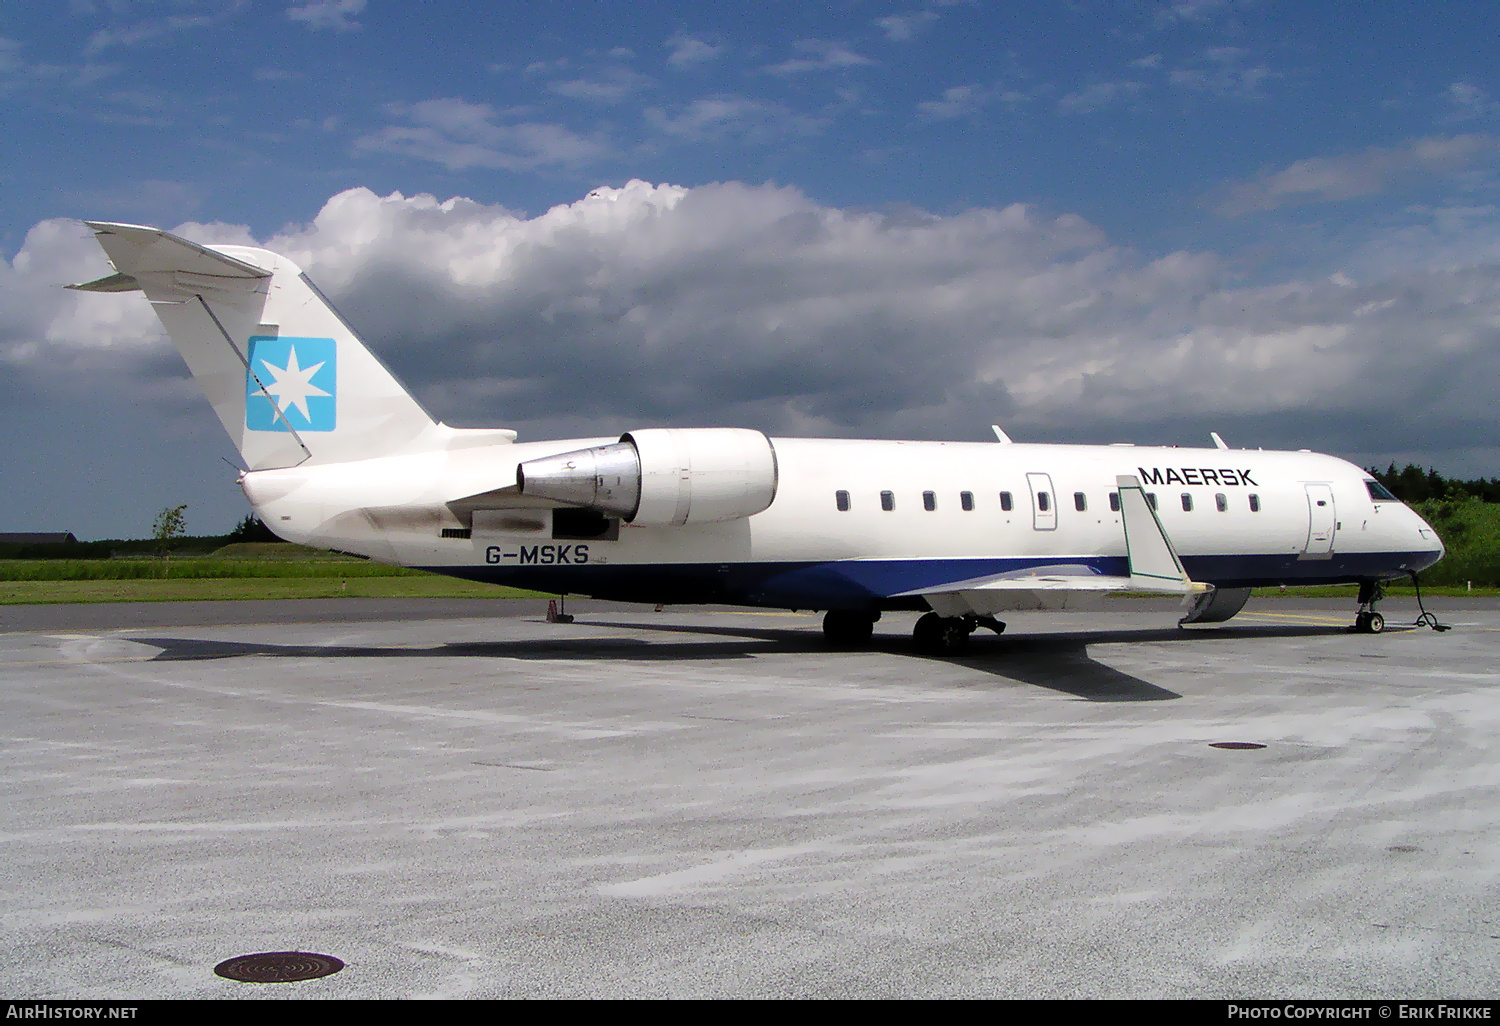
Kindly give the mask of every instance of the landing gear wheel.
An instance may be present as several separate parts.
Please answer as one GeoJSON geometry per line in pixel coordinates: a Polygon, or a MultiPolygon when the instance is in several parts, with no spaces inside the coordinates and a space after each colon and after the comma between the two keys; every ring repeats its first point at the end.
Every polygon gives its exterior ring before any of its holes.
{"type": "Polygon", "coordinates": [[[825,642],[834,648],[852,648],[866,646],[872,637],[874,624],[879,617],[879,613],[845,610],[830,610],[824,614],[823,629],[825,642]]]}
{"type": "Polygon", "coordinates": [[[1375,605],[1386,596],[1383,584],[1378,581],[1366,581],[1361,583],[1357,600],[1359,604],[1354,625],[1350,629],[1355,632],[1377,634],[1384,630],[1385,622],[1383,616],[1374,610],[1375,605]]]}
{"type": "Polygon", "coordinates": [[[920,617],[914,628],[914,639],[919,650],[930,655],[957,655],[966,649],[974,626],[962,617],[942,617],[933,611],[920,617]]]}

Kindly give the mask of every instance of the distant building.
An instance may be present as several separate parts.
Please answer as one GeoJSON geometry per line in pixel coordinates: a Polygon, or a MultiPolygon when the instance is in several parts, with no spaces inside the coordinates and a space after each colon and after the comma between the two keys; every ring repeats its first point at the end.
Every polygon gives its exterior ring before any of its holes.
{"type": "Polygon", "coordinates": [[[69,532],[0,532],[0,545],[36,545],[74,543],[78,541],[73,533],[69,532]]]}

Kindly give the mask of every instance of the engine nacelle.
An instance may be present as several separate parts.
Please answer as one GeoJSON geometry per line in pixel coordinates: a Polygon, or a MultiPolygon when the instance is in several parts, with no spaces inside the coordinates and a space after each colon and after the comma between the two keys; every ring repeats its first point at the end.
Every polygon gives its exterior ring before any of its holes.
{"type": "Polygon", "coordinates": [[[626,433],[620,442],[520,463],[516,471],[521,494],[597,510],[642,526],[664,526],[725,521],[751,516],[770,507],[777,490],[777,467],[774,449],[766,436],[755,430],[717,428],[709,429],[651,429],[626,433]]]}

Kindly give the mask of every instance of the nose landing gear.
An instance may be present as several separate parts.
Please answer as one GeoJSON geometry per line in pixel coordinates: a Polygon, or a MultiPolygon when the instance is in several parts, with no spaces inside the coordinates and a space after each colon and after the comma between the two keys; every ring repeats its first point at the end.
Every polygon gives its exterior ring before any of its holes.
{"type": "Polygon", "coordinates": [[[1367,581],[1361,583],[1358,595],[1358,608],[1354,625],[1349,628],[1351,632],[1377,634],[1385,629],[1385,621],[1383,615],[1375,611],[1375,605],[1385,597],[1385,588],[1380,581],[1367,581]]]}

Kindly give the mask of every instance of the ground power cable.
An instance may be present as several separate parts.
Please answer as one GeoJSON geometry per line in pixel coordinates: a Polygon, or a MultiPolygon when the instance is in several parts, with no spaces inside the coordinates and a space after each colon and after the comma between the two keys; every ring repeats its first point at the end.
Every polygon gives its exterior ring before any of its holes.
{"type": "Polygon", "coordinates": [[[1426,610],[1422,599],[1417,571],[1408,571],[1413,583],[1420,612],[1419,618],[1413,623],[1413,627],[1427,626],[1437,632],[1444,632],[1451,629],[1451,625],[1441,624],[1434,615],[1426,610]]]}

